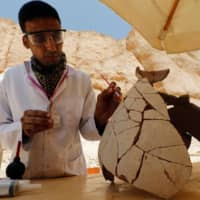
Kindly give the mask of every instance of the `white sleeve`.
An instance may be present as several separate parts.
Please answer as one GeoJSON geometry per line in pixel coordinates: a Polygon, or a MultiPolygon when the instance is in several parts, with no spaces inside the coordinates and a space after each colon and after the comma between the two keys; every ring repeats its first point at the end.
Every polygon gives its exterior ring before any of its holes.
{"type": "Polygon", "coordinates": [[[22,131],[21,122],[19,121],[13,121],[12,115],[9,104],[8,98],[5,87],[5,83],[3,80],[3,76],[1,73],[0,80],[0,144],[2,149],[5,149],[16,150],[16,146],[19,140],[21,141],[22,139],[22,131]]]}
{"type": "Polygon", "coordinates": [[[93,90],[92,85],[90,79],[88,79],[87,91],[87,95],[86,95],[84,104],[83,108],[82,117],[80,122],[80,126],[79,126],[81,134],[85,139],[90,140],[99,140],[100,138],[100,136],[96,127],[94,117],[94,113],[96,105],[96,101],[95,94],[93,90]]]}

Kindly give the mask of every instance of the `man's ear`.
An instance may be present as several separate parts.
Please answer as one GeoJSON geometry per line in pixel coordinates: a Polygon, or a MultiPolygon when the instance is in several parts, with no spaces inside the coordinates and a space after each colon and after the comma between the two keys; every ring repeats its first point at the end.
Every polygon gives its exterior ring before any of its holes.
{"type": "Polygon", "coordinates": [[[26,35],[25,34],[22,38],[23,44],[28,50],[30,48],[28,39],[26,35]]]}

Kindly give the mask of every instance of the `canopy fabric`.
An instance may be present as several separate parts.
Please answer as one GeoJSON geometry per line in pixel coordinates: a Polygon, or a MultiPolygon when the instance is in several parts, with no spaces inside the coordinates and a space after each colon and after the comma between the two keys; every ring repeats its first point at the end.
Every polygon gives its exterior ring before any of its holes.
{"type": "Polygon", "coordinates": [[[200,0],[99,0],[108,6],[116,12],[120,16],[139,31],[153,47],[161,50],[165,50],[169,53],[176,53],[194,50],[200,49],[200,24],[198,20],[200,19],[200,0]]]}

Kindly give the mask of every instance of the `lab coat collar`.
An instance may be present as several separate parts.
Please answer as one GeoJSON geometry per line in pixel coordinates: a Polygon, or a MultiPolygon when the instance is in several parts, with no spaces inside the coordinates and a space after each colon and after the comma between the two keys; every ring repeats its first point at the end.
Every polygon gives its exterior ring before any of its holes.
{"type": "Polygon", "coordinates": [[[31,62],[29,61],[25,61],[24,64],[26,73],[26,77],[24,78],[28,79],[28,83],[30,83],[33,87],[37,88],[37,91],[48,99],[48,102],[49,101],[53,102],[54,101],[56,97],[58,97],[66,87],[67,85],[67,79],[74,74],[74,69],[68,65],[66,65],[66,69],[65,69],[61,78],[58,84],[60,84],[58,88],[56,88],[56,90],[54,94],[51,99],[49,99],[48,98],[44,90],[37,79],[31,67],[31,62]]]}

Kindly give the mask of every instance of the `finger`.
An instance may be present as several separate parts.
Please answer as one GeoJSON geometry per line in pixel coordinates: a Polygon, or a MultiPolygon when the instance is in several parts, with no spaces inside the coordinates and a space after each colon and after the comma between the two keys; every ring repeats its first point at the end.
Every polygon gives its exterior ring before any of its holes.
{"type": "Polygon", "coordinates": [[[37,125],[41,125],[45,124],[43,125],[48,124],[46,125],[51,124],[53,123],[53,119],[51,118],[47,118],[37,117],[33,117],[27,116],[29,117],[23,117],[22,120],[23,123],[28,123],[37,125]]]}
{"type": "Polygon", "coordinates": [[[114,95],[116,99],[118,97],[120,100],[122,96],[121,89],[119,86],[118,88],[115,82],[111,82],[109,86],[99,94],[98,98],[109,99],[113,97],[114,95]]]}
{"type": "Polygon", "coordinates": [[[112,93],[114,88],[116,87],[116,83],[115,82],[111,82],[105,90],[103,90],[103,94],[108,94],[112,93]]]}
{"type": "Polygon", "coordinates": [[[38,126],[40,125],[35,126],[34,124],[27,124],[29,123],[25,124],[24,125],[23,129],[26,134],[27,135],[31,136],[32,135],[42,131],[44,131],[50,128],[53,128],[46,125],[42,125],[38,126]]]}
{"type": "Polygon", "coordinates": [[[115,88],[116,86],[116,82],[112,81],[109,85],[109,88],[115,88]]]}
{"type": "Polygon", "coordinates": [[[53,124],[54,123],[50,124],[38,124],[28,123],[24,123],[23,125],[23,129],[32,129],[36,130],[39,129],[48,128],[52,126],[53,124]]]}
{"type": "Polygon", "coordinates": [[[121,89],[120,87],[116,87],[115,90],[115,95],[119,97],[122,96],[121,89]]]}
{"type": "Polygon", "coordinates": [[[107,95],[112,95],[115,91],[116,85],[114,84],[110,84],[108,88],[104,90],[104,93],[102,94],[107,95]]]}
{"type": "Polygon", "coordinates": [[[111,88],[108,88],[104,90],[98,95],[98,97],[96,98],[101,99],[107,99],[108,97],[112,95],[113,91],[111,88]]]}
{"type": "Polygon", "coordinates": [[[117,100],[119,99],[122,100],[122,95],[121,91],[115,91],[114,96],[113,94],[114,99],[118,99],[117,100]]]}
{"type": "Polygon", "coordinates": [[[30,116],[45,117],[49,117],[50,115],[48,112],[39,110],[26,110],[25,112],[24,110],[24,115],[26,116],[30,116]]]}
{"type": "Polygon", "coordinates": [[[123,98],[122,95],[122,93],[120,91],[116,91],[113,96],[112,99],[113,105],[114,103],[117,107],[121,102],[123,98]]]}
{"type": "Polygon", "coordinates": [[[116,87],[115,90],[116,91],[121,92],[121,88],[120,87],[116,87]]]}
{"type": "Polygon", "coordinates": [[[36,133],[40,131],[48,129],[53,127],[53,120],[51,119],[49,120],[45,119],[47,120],[42,119],[26,117],[22,117],[21,119],[22,125],[22,129],[26,132],[30,133],[31,134],[36,132],[36,133]]]}

